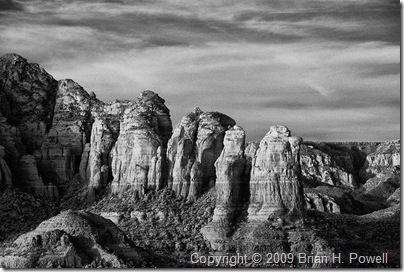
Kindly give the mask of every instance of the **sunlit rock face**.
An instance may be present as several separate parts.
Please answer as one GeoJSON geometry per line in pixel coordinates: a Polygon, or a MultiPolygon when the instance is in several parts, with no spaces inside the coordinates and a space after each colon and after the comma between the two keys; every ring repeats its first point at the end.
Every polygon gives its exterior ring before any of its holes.
{"type": "Polygon", "coordinates": [[[168,109],[164,104],[165,101],[156,94],[150,91],[144,91],[136,101],[127,105],[123,113],[120,123],[119,135],[111,152],[112,160],[111,167],[113,179],[112,184],[112,193],[118,193],[129,188],[142,196],[148,188],[156,185],[156,176],[160,177],[159,183],[163,183],[162,178],[163,164],[158,162],[160,156],[160,162],[166,160],[161,157],[166,155],[163,151],[167,145],[168,138],[170,137],[172,127],[168,109]],[[149,178],[149,170],[153,168],[150,179],[153,184],[148,184],[149,178]]]}
{"type": "Polygon", "coordinates": [[[182,196],[189,201],[194,201],[205,191],[213,186],[216,176],[214,164],[223,149],[223,140],[225,131],[235,125],[235,121],[226,115],[216,112],[209,112],[203,113],[198,107],[194,111],[184,117],[174,130],[173,135],[168,143],[167,151],[168,167],[168,184],[178,196],[182,196]]]}
{"type": "Polygon", "coordinates": [[[40,147],[47,132],[51,127],[57,91],[57,81],[42,68],[38,64],[28,63],[26,59],[16,54],[6,54],[0,58],[0,72],[1,90],[0,109],[3,116],[7,118],[9,124],[18,128],[20,132],[22,141],[30,152],[39,147],[40,147]]]}
{"type": "Polygon", "coordinates": [[[372,177],[384,175],[390,173],[395,172],[400,169],[400,153],[401,147],[400,140],[395,141],[384,142],[379,145],[375,151],[367,156],[364,164],[360,171],[360,175],[363,181],[365,181],[372,177]]]}
{"type": "Polygon", "coordinates": [[[302,144],[300,151],[300,160],[302,175],[306,180],[326,183],[335,186],[344,186],[354,188],[358,188],[357,176],[355,173],[354,161],[352,155],[346,154],[339,154],[335,151],[331,154],[307,144],[302,144]]]}
{"type": "Polygon", "coordinates": [[[252,163],[250,186],[250,202],[248,210],[248,216],[250,221],[263,221],[272,218],[280,218],[284,217],[293,218],[301,218],[304,212],[305,203],[300,176],[299,151],[301,138],[290,136],[290,131],[284,126],[271,126],[269,131],[261,141],[252,163]]]}

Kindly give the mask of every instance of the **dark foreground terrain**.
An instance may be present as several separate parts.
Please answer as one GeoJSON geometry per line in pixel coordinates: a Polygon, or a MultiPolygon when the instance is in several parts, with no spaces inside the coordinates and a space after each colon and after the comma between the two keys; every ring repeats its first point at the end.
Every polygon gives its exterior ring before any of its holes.
{"type": "Polygon", "coordinates": [[[287,127],[279,125],[270,126],[260,142],[245,142],[245,131],[230,117],[218,112],[204,112],[198,108],[186,115],[174,129],[164,100],[152,91],[143,91],[136,101],[124,100],[104,103],[70,79],[57,81],[42,68],[15,54],[6,54],[0,60],[0,267],[10,268],[101,267],[279,267],[400,267],[400,141],[376,142],[309,142],[293,136],[287,127]]]}

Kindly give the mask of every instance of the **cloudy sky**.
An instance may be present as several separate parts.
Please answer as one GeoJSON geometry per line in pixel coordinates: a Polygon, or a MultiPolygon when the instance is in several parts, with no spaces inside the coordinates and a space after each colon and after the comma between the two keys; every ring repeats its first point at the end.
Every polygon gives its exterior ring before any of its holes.
{"type": "Polygon", "coordinates": [[[109,0],[93,0],[89,1],[67,0],[40,1],[36,0],[0,0],[0,54],[12,52],[22,55],[30,61],[38,63],[57,79],[71,78],[104,101],[119,99],[135,99],[143,89],[153,90],[166,100],[175,126],[186,113],[198,106],[205,111],[218,111],[229,115],[246,130],[248,140],[260,140],[272,124],[284,124],[296,135],[308,140],[339,141],[369,141],[400,139],[400,4],[398,0],[247,0],[109,0]]]}

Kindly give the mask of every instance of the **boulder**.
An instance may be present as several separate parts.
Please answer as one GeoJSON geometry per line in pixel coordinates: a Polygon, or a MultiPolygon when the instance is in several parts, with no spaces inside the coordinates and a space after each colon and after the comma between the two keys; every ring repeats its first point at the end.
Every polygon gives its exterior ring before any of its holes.
{"type": "Polygon", "coordinates": [[[271,126],[269,131],[261,141],[260,145],[252,162],[252,167],[250,183],[250,190],[251,196],[248,211],[248,217],[250,221],[263,221],[285,217],[297,219],[301,219],[304,213],[305,202],[301,180],[300,172],[299,155],[300,143],[303,139],[296,137],[291,137],[289,129],[284,126],[271,126]]]}

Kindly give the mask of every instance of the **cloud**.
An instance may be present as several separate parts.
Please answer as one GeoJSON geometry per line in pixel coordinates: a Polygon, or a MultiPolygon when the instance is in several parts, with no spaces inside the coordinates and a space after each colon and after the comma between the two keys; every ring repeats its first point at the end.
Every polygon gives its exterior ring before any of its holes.
{"type": "Polygon", "coordinates": [[[102,100],[135,99],[143,89],[152,89],[165,99],[175,125],[187,113],[197,106],[206,111],[220,111],[234,118],[247,132],[247,140],[260,140],[272,124],[286,124],[294,135],[303,135],[306,139],[329,140],[370,140],[398,138],[400,129],[400,74],[399,15],[396,3],[391,1],[272,1],[210,0],[206,1],[164,0],[120,1],[95,0],[89,1],[46,1],[19,1],[24,9],[17,14],[4,14],[0,23],[1,53],[15,52],[42,66],[57,79],[72,78],[89,91],[94,91],[102,100]]]}
{"type": "Polygon", "coordinates": [[[0,0],[0,14],[1,12],[14,11],[22,11],[23,9],[22,5],[17,2],[16,2],[12,0],[0,0]]]}

